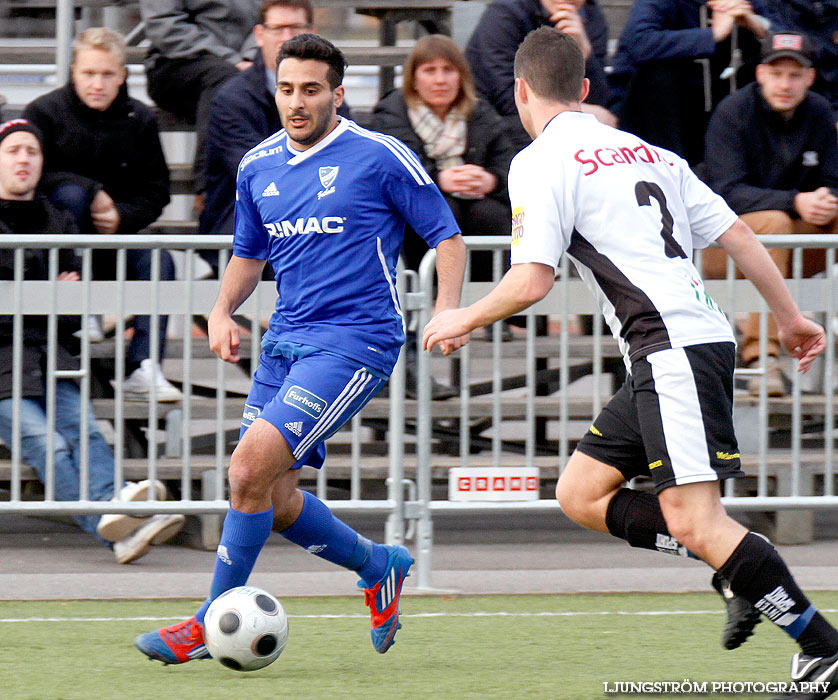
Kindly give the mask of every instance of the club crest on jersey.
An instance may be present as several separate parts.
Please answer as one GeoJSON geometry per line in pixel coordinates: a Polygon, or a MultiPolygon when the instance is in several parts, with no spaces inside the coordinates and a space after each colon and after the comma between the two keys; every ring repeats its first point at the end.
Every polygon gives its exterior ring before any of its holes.
{"type": "Polygon", "coordinates": [[[517,246],[524,234],[524,207],[515,207],[512,212],[512,220],[511,235],[512,237],[511,246],[517,246]]]}
{"type": "Polygon", "coordinates": [[[324,166],[319,168],[318,175],[321,184],[324,189],[318,192],[317,196],[318,200],[326,196],[335,192],[334,183],[337,177],[339,170],[339,166],[324,166]]]}

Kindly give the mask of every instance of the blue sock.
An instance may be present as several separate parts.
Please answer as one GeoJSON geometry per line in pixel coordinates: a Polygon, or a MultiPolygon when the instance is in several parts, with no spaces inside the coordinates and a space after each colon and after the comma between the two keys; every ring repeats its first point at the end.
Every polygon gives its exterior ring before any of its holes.
{"type": "Polygon", "coordinates": [[[210,594],[196,614],[197,620],[202,623],[207,609],[213,600],[227,590],[245,584],[260,552],[269,536],[273,523],[273,508],[257,513],[247,513],[235,510],[231,507],[226,515],[218,548],[210,594]]]}
{"type": "Polygon", "coordinates": [[[358,573],[364,581],[372,586],[383,577],[386,569],[388,553],[383,546],[372,542],[360,535],[333,515],[326,505],[311,493],[303,491],[304,505],[298,518],[292,525],[279,534],[285,538],[321,558],[358,573]]]}

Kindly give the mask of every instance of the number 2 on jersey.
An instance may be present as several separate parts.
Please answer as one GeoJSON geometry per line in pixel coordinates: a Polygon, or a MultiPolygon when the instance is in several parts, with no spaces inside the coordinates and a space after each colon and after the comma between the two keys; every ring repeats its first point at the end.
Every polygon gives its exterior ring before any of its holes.
{"type": "Polygon", "coordinates": [[[639,206],[651,206],[651,199],[655,199],[658,203],[661,212],[662,224],[660,234],[665,244],[664,248],[667,258],[687,258],[686,254],[673,235],[673,218],[667,207],[664,193],[656,183],[645,181],[638,181],[635,186],[635,195],[639,206]]]}

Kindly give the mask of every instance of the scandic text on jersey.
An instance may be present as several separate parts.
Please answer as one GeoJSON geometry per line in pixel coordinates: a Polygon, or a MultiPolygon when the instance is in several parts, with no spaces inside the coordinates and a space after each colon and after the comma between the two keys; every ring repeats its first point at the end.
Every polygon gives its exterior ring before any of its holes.
{"type": "Polygon", "coordinates": [[[629,165],[637,162],[641,162],[650,164],[661,163],[671,166],[675,164],[662,158],[656,149],[641,143],[634,147],[623,147],[613,148],[605,147],[595,149],[591,154],[585,149],[581,149],[575,153],[575,160],[584,165],[592,167],[583,172],[584,176],[592,175],[598,170],[600,166],[629,165]]]}
{"type": "Polygon", "coordinates": [[[278,222],[264,224],[265,228],[270,236],[280,238],[296,235],[304,235],[314,233],[340,233],[344,231],[344,223],[347,217],[333,216],[329,216],[318,219],[317,217],[299,218],[293,221],[285,220],[278,222]]]}

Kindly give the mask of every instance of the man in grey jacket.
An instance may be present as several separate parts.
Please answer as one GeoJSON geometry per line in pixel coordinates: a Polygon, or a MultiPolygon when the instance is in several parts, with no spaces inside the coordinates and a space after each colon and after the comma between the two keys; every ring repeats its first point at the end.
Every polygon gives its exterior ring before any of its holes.
{"type": "Polygon", "coordinates": [[[205,189],[204,174],[206,131],[212,99],[218,87],[231,76],[251,66],[255,47],[251,32],[259,17],[259,3],[255,0],[140,0],[140,10],[151,47],[145,63],[149,94],[158,106],[196,124],[198,136],[194,169],[198,194],[205,189]]]}

